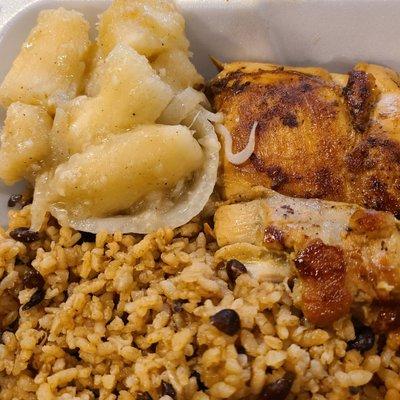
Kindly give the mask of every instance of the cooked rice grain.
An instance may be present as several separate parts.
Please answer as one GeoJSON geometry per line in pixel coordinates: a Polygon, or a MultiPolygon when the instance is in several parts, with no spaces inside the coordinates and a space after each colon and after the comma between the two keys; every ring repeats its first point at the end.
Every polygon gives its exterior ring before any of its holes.
{"type": "MultiPolygon", "coordinates": [[[[210,227],[194,222],[176,230],[165,229],[146,236],[99,233],[95,242],[82,242],[80,233],[67,228],[60,228],[51,218],[42,233],[40,241],[26,244],[12,240],[5,231],[0,231],[0,306],[2,337],[0,348],[0,399],[70,400],[75,399],[130,400],[148,398],[167,400],[173,398],[194,400],[256,398],[267,385],[275,382],[289,371],[296,375],[288,399],[400,399],[400,357],[396,356],[400,341],[396,333],[390,334],[384,348],[378,350],[376,340],[374,347],[363,354],[356,350],[346,351],[348,341],[354,339],[355,331],[350,317],[337,321],[331,329],[317,329],[308,323],[294,306],[292,293],[286,282],[276,283],[254,279],[246,273],[239,275],[233,286],[223,267],[214,262],[213,254],[217,248],[210,227]],[[28,303],[36,288],[23,288],[21,274],[29,265],[39,271],[45,281],[45,297],[39,304],[24,311],[22,307],[28,303]],[[223,333],[211,323],[210,317],[224,309],[235,310],[240,317],[241,327],[239,332],[232,336],[223,333]]],[[[10,213],[10,230],[29,225],[30,212],[28,207],[10,213]]]]}

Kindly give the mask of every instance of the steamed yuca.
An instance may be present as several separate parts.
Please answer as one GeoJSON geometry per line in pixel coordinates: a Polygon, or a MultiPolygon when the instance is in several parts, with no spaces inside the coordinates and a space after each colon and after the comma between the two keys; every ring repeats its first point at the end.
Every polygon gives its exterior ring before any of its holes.
{"type": "Polygon", "coordinates": [[[50,151],[49,138],[49,133],[52,127],[52,119],[43,107],[24,104],[22,103],[13,103],[8,109],[1,138],[0,157],[0,178],[7,184],[12,184],[24,178],[31,180],[39,173],[43,166],[45,160],[48,156],[50,151]]]}
{"type": "MultiPolygon", "coordinates": [[[[204,160],[202,148],[194,138],[191,131],[186,126],[144,125],[125,133],[114,136],[106,142],[89,148],[85,152],[73,155],[67,162],[58,166],[53,177],[40,190],[37,197],[35,191],[34,208],[38,204],[43,204],[43,194],[47,197],[46,202],[50,210],[54,207],[64,210],[69,217],[78,218],[112,215],[132,207],[152,192],[164,193],[186,179],[191,177],[195,171],[201,168],[204,160]]],[[[62,219],[61,214],[56,216],[62,219]]]]}
{"type": "Polygon", "coordinates": [[[167,49],[176,48],[188,51],[189,43],[185,35],[185,23],[184,19],[177,11],[172,2],[165,0],[115,0],[111,5],[99,18],[99,32],[97,41],[99,46],[99,57],[106,57],[118,43],[122,43],[134,49],[139,53],[148,57],[152,57],[167,49]]]}
{"type": "Polygon", "coordinates": [[[3,106],[8,106],[13,102],[20,101],[25,103],[45,106],[50,112],[54,112],[56,106],[77,96],[82,88],[82,80],[85,67],[86,56],[90,43],[88,34],[89,25],[80,13],[61,8],[56,10],[45,10],[40,13],[36,27],[32,30],[6,77],[0,87],[0,101],[3,106]]]}
{"type": "MultiPolygon", "coordinates": [[[[101,74],[101,67],[109,53],[119,44],[123,44],[152,60],[162,53],[169,53],[170,50],[179,52],[175,58],[175,62],[178,66],[174,72],[174,76],[182,72],[182,78],[176,80],[180,82],[192,81],[197,82],[202,79],[191,64],[189,58],[189,43],[185,35],[185,25],[184,20],[171,2],[163,0],[139,0],[135,1],[125,0],[116,0],[111,5],[99,18],[99,32],[95,47],[92,48],[93,54],[90,65],[87,71],[86,93],[91,96],[97,95],[99,91],[98,78],[101,74]]],[[[170,56],[162,56],[162,59],[158,63],[162,68],[167,62],[168,78],[171,74],[170,56]]]]}
{"type": "Polygon", "coordinates": [[[174,50],[165,51],[158,56],[152,64],[152,66],[158,73],[163,80],[171,86],[174,90],[178,91],[190,87],[196,87],[204,83],[204,80],[191,62],[188,55],[185,51],[178,49],[172,49],[174,50]]]}
{"type": "Polygon", "coordinates": [[[173,96],[173,91],[167,84],[163,82],[150,65],[145,57],[140,55],[135,51],[123,45],[119,45],[110,53],[102,67],[99,86],[101,90],[96,97],[90,98],[83,95],[61,109],[57,110],[54,127],[54,139],[58,148],[63,149],[66,156],[82,151],[89,145],[100,141],[109,135],[132,127],[139,124],[152,123],[158,118],[173,96]]]}

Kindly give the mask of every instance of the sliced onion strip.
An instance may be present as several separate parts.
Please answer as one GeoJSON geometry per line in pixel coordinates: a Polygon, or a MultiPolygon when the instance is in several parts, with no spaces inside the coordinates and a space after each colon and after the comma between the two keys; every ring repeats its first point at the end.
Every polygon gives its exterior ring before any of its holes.
{"type": "Polygon", "coordinates": [[[225,154],[229,162],[235,165],[239,165],[242,164],[248,160],[254,151],[255,147],[255,135],[258,122],[257,120],[253,125],[249,137],[248,142],[243,150],[237,153],[233,153],[232,148],[232,137],[230,133],[226,127],[221,124],[217,124],[215,128],[217,132],[224,138],[224,146],[225,154]]]}
{"type": "Polygon", "coordinates": [[[190,114],[200,104],[205,104],[207,100],[204,93],[198,91],[190,87],[183,90],[176,95],[171,101],[158,119],[158,123],[170,125],[174,125],[178,124],[190,114]]]}
{"type": "Polygon", "coordinates": [[[216,123],[222,123],[223,121],[223,115],[221,112],[215,113],[212,112],[207,110],[202,110],[203,113],[207,119],[208,120],[211,122],[216,123]]]}

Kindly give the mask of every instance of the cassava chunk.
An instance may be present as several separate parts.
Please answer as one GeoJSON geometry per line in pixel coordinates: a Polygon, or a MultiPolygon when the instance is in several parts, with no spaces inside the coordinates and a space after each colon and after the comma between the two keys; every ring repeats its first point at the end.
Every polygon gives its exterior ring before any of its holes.
{"type": "Polygon", "coordinates": [[[8,108],[1,140],[0,155],[0,177],[6,184],[12,184],[24,178],[32,180],[37,173],[41,170],[44,160],[48,157],[50,150],[49,139],[49,133],[52,127],[52,119],[43,107],[39,106],[28,105],[20,103],[14,103],[8,108]]]}
{"type": "MultiPolygon", "coordinates": [[[[48,180],[47,184],[47,202],[51,210],[52,205],[65,210],[68,216],[75,218],[80,218],[110,215],[126,210],[146,197],[150,193],[168,191],[201,167],[203,162],[203,154],[200,146],[188,128],[183,126],[145,125],[125,133],[114,136],[104,143],[90,147],[85,152],[73,155],[67,162],[57,167],[54,176],[48,180]]],[[[43,203],[40,197],[46,190],[42,187],[40,193],[35,192],[34,205],[43,203]]]]}
{"type": "Polygon", "coordinates": [[[99,27],[98,44],[103,57],[107,56],[118,43],[122,43],[134,49],[139,53],[148,57],[154,56],[165,50],[173,48],[178,48],[186,51],[189,45],[184,33],[185,25],[183,17],[179,14],[172,3],[167,0],[115,0],[109,8],[100,16],[99,27]]]}
{"type": "MultiPolygon", "coordinates": [[[[190,175],[190,163],[196,160],[192,158],[189,164],[185,160],[186,154],[182,157],[183,163],[181,167],[189,179],[181,179],[171,190],[150,192],[143,201],[138,201],[127,210],[121,210],[116,214],[98,217],[78,218],[68,213],[63,204],[51,206],[51,213],[64,225],[70,226],[77,230],[87,232],[96,233],[100,231],[131,233],[149,233],[164,227],[176,228],[187,223],[202,211],[206,205],[213,191],[217,178],[220,146],[213,127],[208,119],[214,115],[200,107],[182,122],[194,128],[193,134],[196,140],[193,149],[200,143],[202,151],[202,159],[201,166],[190,175]]],[[[39,230],[48,207],[46,203],[48,188],[48,180],[51,179],[51,174],[42,174],[37,180],[35,187],[35,206],[32,210],[31,229],[39,230]]],[[[158,171],[160,165],[159,158],[151,160],[157,164],[152,166],[158,171]]],[[[138,135],[143,134],[139,127],[136,131],[138,135]]],[[[169,151],[170,146],[165,146],[165,151],[169,151]]],[[[183,149],[179,148],[173,151],[180,151],[183,149]]],[[[166,125],[164,129],[171,129],[166,125]]],[[[162,140],[160,146],[164,146],[162,140]]],[[[133,157],[137,156],[134,151],[133,157]]],[[[123,157],[120,162],[124,162],[123,157]]]]}
{"type": "Polygon", "coordinates": [[[100,91],[98,95],[92,98],[81,96],[62,109],[57,110],[54,128],[54,139],[57,143],[55,147],[63,149],[65,159],[69,155],[84,150],[86,146],[100,141],[111,134],[131,128],[136,125],[146,123],[152,123],[158,118],[173,96],[173,91],[152,69],[146,58],[135,51],[123,45],[118,45],[109,55],[104,63],[99,85],[100,91]]]}
{"type": "Polygon", "coordinates": [[[204,80],[196,70],[194,66],[191,62],[186,52],[176,49],[164,52],[159,55],[156,60],[152,63],[152,67],[158,72],[161,78],[175,90],[182,90],[188,87],[194,87],[204,83],[204,80]]]}
{"type": "Polygon", "coordinates": [[[40,13],[36,27],[31,32],[3,82],[0,87],[0,102],[5,107],[17,101],[46,107],[51,113],[55,112],[55,107],[75,97],[81,91],[83,73],[85,68],[86,54],[90,44],[88,33],[89,25],[80,13],[60,8],[56,10],[45,10],[40,13]]]}

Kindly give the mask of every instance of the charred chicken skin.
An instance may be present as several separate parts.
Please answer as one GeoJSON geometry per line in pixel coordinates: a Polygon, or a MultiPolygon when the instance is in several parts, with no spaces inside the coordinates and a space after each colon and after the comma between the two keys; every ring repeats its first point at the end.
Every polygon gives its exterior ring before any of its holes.
{"type": "Polygon", "coordinates": [[[289,196],[305,198],[316,198],[353,203],[369,208],[392,212],[396,217],[400,217],[400,80],[398,74],[384,67],[360,63],[347,75],[331,74],[321,68],[294,68],[268,64],[237,62],[223,65],[223,69],[211,83],[209,89],[214,108],[224,114],[224,125],[232,135],[232,152],[239,152],[246,146],[252,126],[257,121],[255,150],[244,164],[234,165],[222,154],[220,189],[223,199],[250,198],[258,186],[267,187],[289,196]]]}

